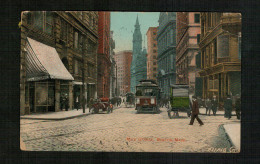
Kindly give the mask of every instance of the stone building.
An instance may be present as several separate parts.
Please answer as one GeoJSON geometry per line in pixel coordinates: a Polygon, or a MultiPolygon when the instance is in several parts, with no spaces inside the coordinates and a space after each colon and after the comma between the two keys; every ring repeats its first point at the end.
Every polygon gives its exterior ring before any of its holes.
{"type": "Polygon", "coordinates": [[[82,106],[84,99],[94,97],[96,93],[97,76],[97,43],[98,39],[97,30],[98,15],[97,12],[65,12],[59,11],[55,12],[45,11],[34,11],[32,12],[23,12],[21,20],[21,52],[20,83],[20,111],[22,115],[36,112],[57,111],[61,111],[61,97],[67,95],[69,108],[70,110],[74,108],[75,101],[78,100],[82,106]]]}
{"type": "Polygon", "coordinates": [[[149,27],[149,28],[146,34],[147,36],[147,51],[148,49],[147,58],[147,79],[152,79],[157,81],[157,58],[158,54],[157,41],[157,35],[158,27],[149,27]]]}
{"type": "Polygon", "coordinates": [[[110,95],[110,71],[111,67],[110,54],[109,49],[110,51],[110,42],[109,44],[110,38],[110,12],[98,12],[99,17],[98,22],[98,69],[98,75],[97,91],[98,97],[109,97],[110,95]]]}
{"type": "Polygon", "coordinates": [[[145,48],[143,50],[142,47],[142,34],[141,34],[139,21],[137,16],[134,33],[133,34],[133,57],[131,63],[131,92],[135,93],[135,88],[138,83],[139,85],[139,81],[147,78],[147,57],[146,59],[147,52],[145,48]]]}
{"type": "Polygon", "coordinates": [[[126,51],[121,51],[115,54],[115,59],[117,67],[117,81],[119,89],[119,92],[120,96],[125,96],[126,93],[130,92],[130,78],[131,73],[130,71],[132,58],[132,51],[130,50],[124,50],[126,51]]]}
{"type": "Polygon", "coordinates": [[[201,34],[199,46],[201,50],[201,70],[199,74],[203,79],[203,98],[210,98],[214,95],[216,95],[219,101],[223,101],[227,95],[232,95],[241,94],[241,55],[240,51],[241,47],[241,13],[231,13],[209,12],[201,12],[201,34]]]}
{"type": "Polygon", "coordinates": [[[194,94],[195,88],[195,81],[197,69],[196,68],[196,56],[199,52],[199,48],[197,40],[197,38],[200,33],[200,13],[198,12],[177,12],[177,34],[176,61],[176,72],[177,74],[176,79],[176,83],[179,84],[185,84],[189,85],[191,94],[194,94]]]}
{"type": "Polygon", "coordinates": [[[110,53],[109,51],[110,55],[109,54],[110,58],[111,65],[110,78],[110,97],[114,97],[117,96],[116,93],[116,68],[115,55],[114,48],[115,50],[115,41],[113,39],[113,31],[110,31],[110,39],[109,43],[110,47],[110,53]]]}
{"type": "Polygon", "coordinates": [[[158,62],[158,74],[157,78],[159,85],[159,86],[162,90],[164,95],[168,97],[170,93],[170,85],[176,83],[176,70],[175,66],[176,52],[176,13],[174,12],[161,12],[159,18],[159,23],[157,35],[158,51],[157,64],[158,62]]]}

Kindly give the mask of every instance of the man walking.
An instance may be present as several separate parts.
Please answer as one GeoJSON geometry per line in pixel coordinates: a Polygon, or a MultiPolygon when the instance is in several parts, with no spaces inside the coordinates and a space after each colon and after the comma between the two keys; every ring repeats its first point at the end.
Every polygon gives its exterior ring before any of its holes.
{"type": "Polygon", "coordinates": [[[232,108],[232,100],[230,96],[228,95],[224,103],[225,115],[224,114],[225,118],[231,119],[229,118],[231,118],[232,108]]]}
{"type": "Polygon", "coordinates": [[[210,100],[209,97],[206,101],[206,116],[208,112],[209,114],[210,117],[210,112],[212,108],[212,105],[210,100]]]}
{"type": "Polygon", "coordinates": [[[194,97],[193,95],[192,100],[193,98],[192,103],[193,101],[192,105],[192,109],[191,120],[189,125],[193,125],[195,118],[196,118],[200,125],[205,125],[203,123],[198,116],[199,112],[198,100],[197,102],[195,95],[194,97]]]}
{"type": "Polygon", "coordinates": [[[218,108],[218,103],[216,99],[216,97],[214,94],[213,99],[211,102],[212,106],[213,115],[216,116],[217,106],[218,108]]]}

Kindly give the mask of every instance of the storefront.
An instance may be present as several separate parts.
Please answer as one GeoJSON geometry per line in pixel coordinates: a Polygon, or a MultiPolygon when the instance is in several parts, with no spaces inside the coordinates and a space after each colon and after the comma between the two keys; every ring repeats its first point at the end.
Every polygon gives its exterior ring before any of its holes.
{"type": "Polygon", "coordinates": [[[61,107],[60,104],[61,96],[65,95],[68,96],[68,104],[70,104],[70,98],[72,98],[70,86],[71,83],[74,79],[65,67],[62,62],[55,48],[54,48],[30,38],[27,38],[26,49],[25,47],[26,55],[26,77],[25,98],[25,102],[29,107],[29,111],[27,114],[39,112],[59,111],[61,107]]]}

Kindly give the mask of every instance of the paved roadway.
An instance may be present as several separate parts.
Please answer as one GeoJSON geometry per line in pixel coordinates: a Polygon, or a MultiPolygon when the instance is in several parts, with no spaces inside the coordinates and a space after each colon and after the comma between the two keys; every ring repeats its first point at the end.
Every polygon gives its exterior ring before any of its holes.
{"type": "Polygon", "coordinates": [[[181,113],[179,119],[169,119],[165,108],[161,108],[162,112],[159,114],[136,114],[135,108],[128,108],[122,107],[109,114],[94,114],[87,116],[71,119],[59,121],[30,120],[24,119],[21,120],[21,136],[26,146],[26,150],[41,151],[104,151],[127,152],[219,152],[229,152],[230,145],[223,133],[219,133],[219,124],[237,122],[237,121],[233,116],[231,120],[228,120],[222,116],[209,116],[201,115],[200,117],[204,124],[206,125],[200,126],[196,120],[193,126],[189,125],[190,118],[187,117],[185,113],[181,113]]]}

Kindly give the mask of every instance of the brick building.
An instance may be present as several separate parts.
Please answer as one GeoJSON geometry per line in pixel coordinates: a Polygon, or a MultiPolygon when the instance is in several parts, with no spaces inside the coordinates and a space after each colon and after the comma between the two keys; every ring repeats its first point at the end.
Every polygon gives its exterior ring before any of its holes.
{"type": "Polygon", "coordinates": [[[176,55],[176,13],[174,12],[161,12],[158,21],[159,23],[157,35],[158,51],[157,66],[158,64],[158,75],[157,77],[158,83],[163,92],[163,94],[167,97],[169,97],[171,84],[175,84],[176,82],[176,61],[175,63],[176,55]]]}
{"type": "Polygon", "coordinates": [[[124,50],[126,51],[121,51],[115,54],[115,59],[117,67],[117,81],[119,89],[119,93],[122,97],[123,96],[127,93],[130,92],[130,83],[131,73],[130,71],[131,67],[132,55],[132,51],[128,50],[124,50]]]}
{"type": "Polygon", "coordinates": [[[98,69],[98,77],[97,89],[97,93],[99,97],[109,97],[110,95],[110,69],[111,65],[110,56],[110,42],[109,44],[110,38],[110,12],[98,12],[99,17],[98,22],[98,69]]]}
{"type": "Polygon", "coordinates": [[[190,86],[190,93],[194,93],[195,89],[195,81],[197,69],[196,68],[196,56],[199,52],[199,48],[197,40],[197,38],[200,33],[200,13],[198,12],[177,12],[177,33],[176,38],[177,36],[176,59],[176,72],[177,70],[176,83],[179,84],[186,84],[190,86]]]}
{"type": "Polygon", "coordinates": [[[28,114],[36,112],[57,111],[61,110],[60,101],[61,103],[61,96],[68,95],[69,109],[73,109],[75,106],[75,101],[78,100],[82,106],[84,98],[88,99],[95,96],[96,92],[97,76],[97,43],[98,39],[97,30],[98,15],[97,12],[66,12],[35,11],[31,12],[23,12],[21,20],[21,52],[20,83],[20,106],[21,114],[28,114]]]}
{"type": "Polygon", "coordinates": [[[157,40],[156,40],[158,28],[156,27],[149,27],[149,28],[146,34],[147,36],[147,51],[148,49],[147,56],[147,79],[153,79],[157,81],[157,57],[158,53],[157,40]]]}
{"type": "Polygon", "coordinates": [[[200,39],[199,46],[201,50],[201,61],[200,65],[201,70],[199,74],[202,79],[203,83],[203,98],[210,98],[214,95],[216,95],[219,101],[223,102],[227,95],[232,95],[241,94],[241,13],[231,13],[209,12],[201,12],[201,35],[200,39]]]}

